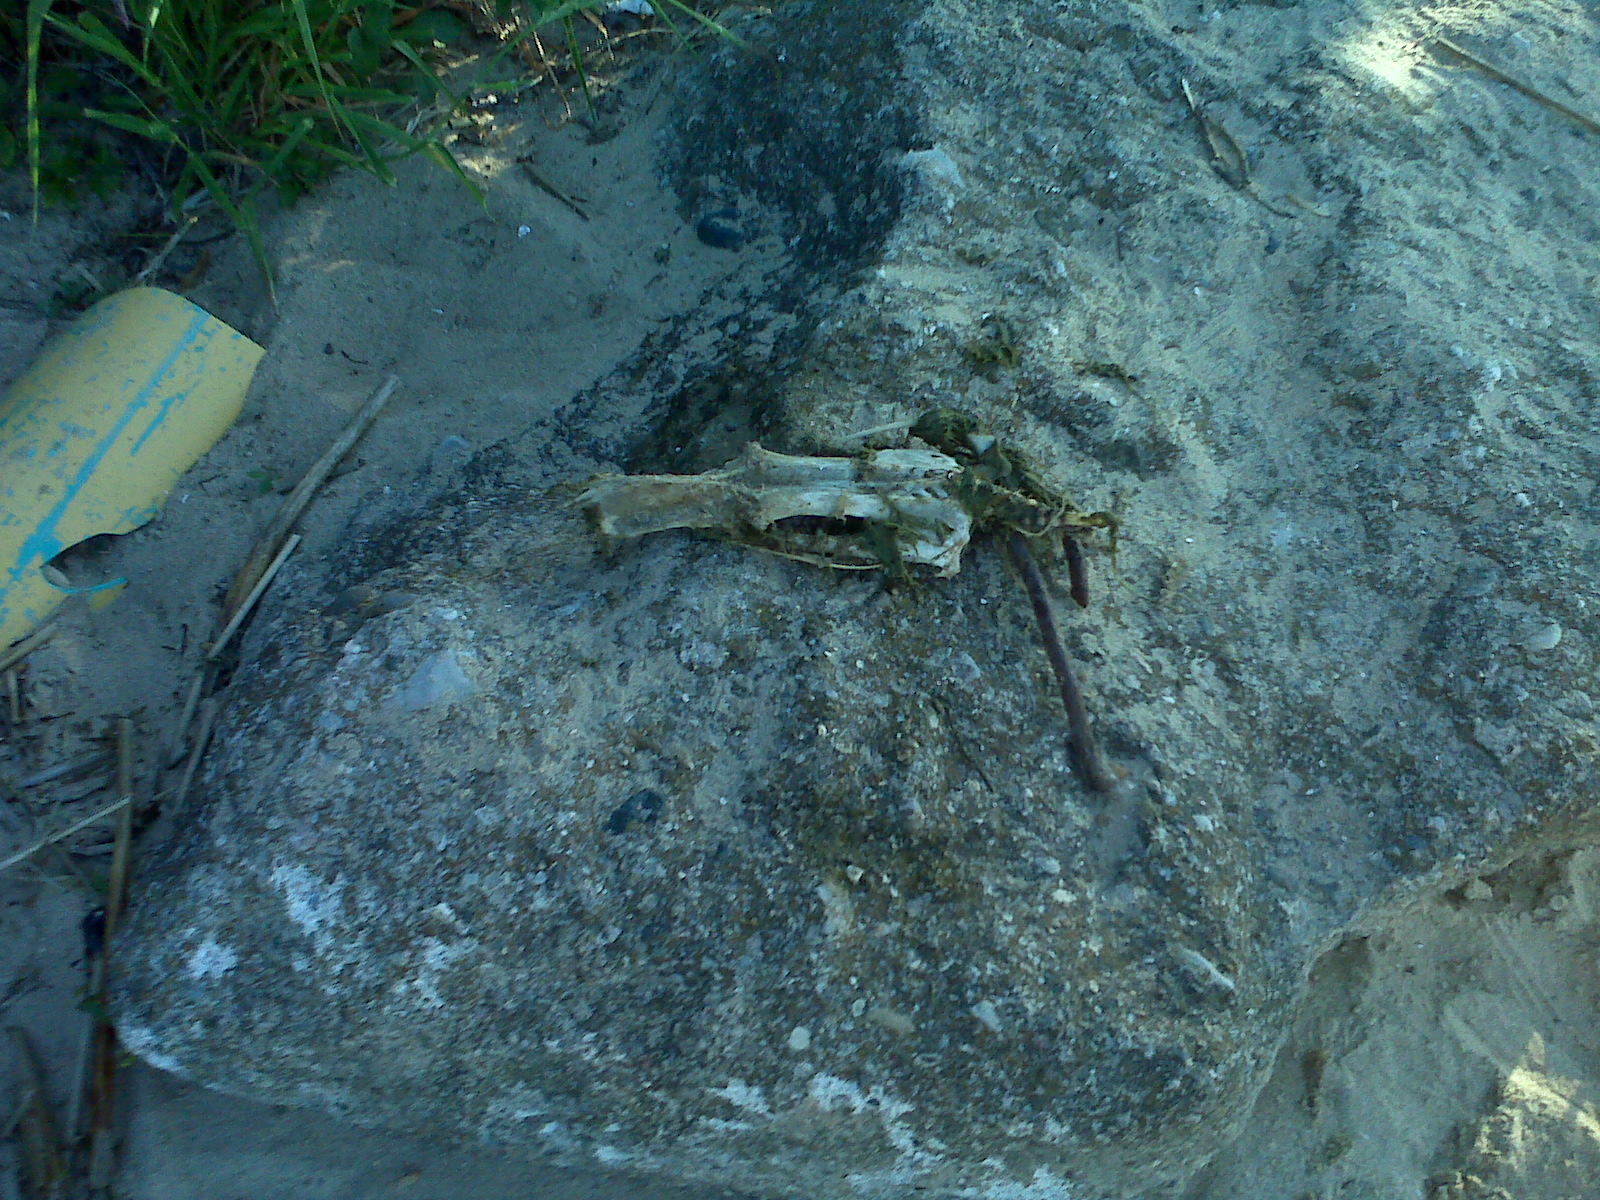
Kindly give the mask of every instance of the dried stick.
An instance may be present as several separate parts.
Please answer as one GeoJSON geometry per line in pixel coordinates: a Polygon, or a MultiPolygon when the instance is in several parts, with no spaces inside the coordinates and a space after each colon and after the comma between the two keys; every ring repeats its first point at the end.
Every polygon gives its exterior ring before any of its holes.
{"type": "Polygon", "coordinates": [[[165,244],[133,278],[132,284],[142,284],[156,272],[200,218],[190,214],[176,229],[165,244]]]}
{"type": "Polygon", "coordinates": [[[66,1181],[67,1166],[51,1109],[43,1070],[31,1039],[23,1028],[12,1026],[9,1030],[20,1067],[22,1096],[18,1108],[17,1134],[30,1191],[34,1195],[52,1197],[59,1196],[66,1181]]]}
{"type": "Polygon", "coordinates": [[[54,833],[44,836],[28,847],[0,861],[0,872],[23,862],[42,850],[58,843],[109,815],[119,812],[130,804],[131,798],[125,796],[54,833]]]}
{"type": "Polygon", "coordinates": [[[95,750],[36,772],[14,785],[20,792],[54,782],[67,783],[74,782],[99,771],[106,765],[107,755],[104,750],[95,750]]]}
{"type": "Polygon", "coordinates": [[[207,665],[193,678],[178,720],[157,768],[176,766],[187,754],[186,740],[191,723],[203,692],[208,691],[207,682],[215,667],[207,665]]]}
{"type": "Polygon", "coordinates": [[[111,1118],[114,1111],[115,1037],[108,1015],[112,941],[123,909],[131,857],[135,752],[133,721],[124,717],[117,725],[117,785],[119,796],[131,801],[120,813],[109,878],[101,946],[91,971],[89,994],[94,999],[67,1127],[68,1141],[77,1140],[83,1098],[88,1097],[90,1114],[89,1179],[91,1189],[102,1189],[109,1183],[109,1167],[112,1157],[111,1118]]]}
{"type": "Polygon", "coordinates": [[[1069,572],[1070,592],[1071,597],[1080,608],[1088,608],[1090,599],[1087,570],[1080,543],[1068,533],[1063,533],[1063,548],[1069,572]]]}
{"type": "Polygon", "coordinates": [[[372,394],[321,458],[316,462],[286,499],[266,532],[259,539],[230,587],[223,608],[225,619],[232,618],[275,557],[293,525],[303,513],[315,492],[376,418],[399,384],[398,377],[390,375],[372,394]]]}
{"type": "Polygon", "coordinates": [[[124,905],[130,862],[133,825],[133,798],[135,754],[135,731],[132,719],[123,718],[118,721],[117,740],[117,789],[119,798],[129,802],[120,812],[108,882],[104,935],[106,949],[101,958],[101,969],[104,973],[110,945],[124,905]]]}
{"type": "Polygon", "coordinates": [[[177,792],[170,804],[168,811],[175,816],[183,810],[200,762],[209,741],[218,706],[215,698],[208,698],[201,703],[198,730],[177,792]]]}
{"type": "Polygon", "coordinates": [[[1479,58],[1448,39],[1440,37],[1432,39],[1432,43],[1474,67],[1492,79],[1507,85],[1573,121],[1591,133],[1600,134],[1600,123],[1589,117],[1567,106],[1556,99],[1479,58]]]}
{"type": "Polygon", "coordinates": [[[1085,784],[1096,792],[1111,792],[1115,786],[1090,727],[1082,695],[1070,668],[1051,606],[1045,582],[1024,535],[1014,531],[1008,535],[1007,548],[1028,592],[1046,652],[1057,678],[1068,719],[1069,731],[1069,748],[1074,764],[1085,784]]]}
{"type": "Polygon", "coordinates": [[[533,183],[572,211],[584,221],[591,221],[590,216],[580,204],[541,173],[537,169],[526,157],[517,160],[533,183]]]}
{"type": "Polygon", "coordinates": [[[53,617],[42,626],[0,655],[0,672],[4,672],[19,663],[35,650],[47,643],[54,635],[56,631],[53,617]]]}
{"type": "Polygon", "coordinates": [[[207,662],[214,662],[221,654],[291,554],[302,540],[301,534],[292,534],[279,552],[232,615],[206,656],[207,662]]]}
{"type": "Polygon", "coordinates": [[[855,441],[880,434],[904,430],[915,423],[915,418],[896,421],[856,431],[845,436],[844,441],[855,441]]]}

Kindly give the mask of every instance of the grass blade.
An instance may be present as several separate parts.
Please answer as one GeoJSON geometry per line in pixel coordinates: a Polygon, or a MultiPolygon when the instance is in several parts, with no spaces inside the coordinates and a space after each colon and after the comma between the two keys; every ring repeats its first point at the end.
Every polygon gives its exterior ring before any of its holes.
{"type": "Polygon", "coordinates": [[[580,45],[577,38],[576,28],[571,16],[562,17],[562,23],[567,37],[568,45],[574,67],[578,76],[591,121],[598,121],[598,116],[594,103],[580,45]]]}
{"type": "Polygon", "coordinates": [[[339,118],[335,106],[335,102],[329,89],[304,0],[289,0],[298,26],[301,42],[306,53],[307,60],[319,86],[323,99],[336,126],[339,118]]]}
{"type": "Polygon", "coordinates": [[[420,153],[456,176],[469,190],[481,206],[486,206],[486,194],[483,188],[473,180],[445,146],[437,140],[430,140],[421,147],[420,153]]]}
{"type": "Polygon", "coordinates": [[[38,98],[38,69],[42,31],[46,19],[49,15],[53,0],[28,0],[25,25],[26,59],[26,125],[25,136],[32,196],[32,221],[37,226],[39,204],[41,140],[38,98]]]}
{"type": "Polygon", "coordinates": [[[172,144],[181,144],[179,136],[169,124],[155,119],[141,118],[130,115],[85,108],[83,116],[159,143],[172,144]]]}
{"type": "Polygon", "coordinates": [[[253,197],[246,197],[236,205],[225,187],[199,154],[190,155],[189,165],[213,199],[238,229],[244,232],[259,270],[261,271],[272,307],[278,309],[275,285],[253,203],[253,197]]]}
{"type": "Polygon", "coordinates": [[[691,18],[720,37],[744,49],[749,49],[748,42],[712,18],[702,13],[694,7],[679,0],[660,0],[657,12],[676,34],[676,28],[667,16],[664,9],[670,7],[691,18]]]}

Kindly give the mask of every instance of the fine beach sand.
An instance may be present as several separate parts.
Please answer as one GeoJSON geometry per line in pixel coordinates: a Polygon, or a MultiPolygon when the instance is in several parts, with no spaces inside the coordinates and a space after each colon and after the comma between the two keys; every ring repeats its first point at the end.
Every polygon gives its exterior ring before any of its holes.
{"type": "MultiPolygon", "coordinates": [[[[344,545],[443,492],[474,452],[509,438],[511,451],[542,438],[559,408],[699,305],[736,310],[781,263],[782,245],[758,239],[736,252],[701,245],[654,165],[672,88],[664,64],[640,62],[619,103],[620,135],[596,145],[547,93],[499,106],[482,144],[456,148],[488,193],[485,207],[436,167],[409,162],[393,190],[365,177],[345,177],[268,223],[280,294],[274,313],[246,255],[228,241],[186,295],[267,347],[241,421],[187,476],[160,517],[80,566],[130,583],[116,603],[97,613],[74,611],[25,668],[25,720],[0,751],[7,781],[75,755],[115,717],[134,715],[142,736],[157,742],[173,727],[224,590],[283,496],[387,373],[398,375],[402,389],[301,521],[300,559],[335,560],[344,545]],[[520,156],[584,204],[587,221],[529,180],[520,156]]],[[[1330,947],[1311,978],[1301,1013],[1244,1129],[1186,1194],[1191,1200],[1427,1197],[1565,1200],[1600,1191],[1600,847],[1578,842],[1542,848],[1421,901],[1330,947]]],[[[141,1065],[123,1074],[126,1129],[117,1194],[141,1200],[543,1197],[687,1197],[690,1192],[353,1128],[325,1116],[213,1094],[141,1065]]],[[[63,1113],[88,1019],[82,1011],[84,896],[46,859],[0,876],[0,995],[6,1022],[29,1031],[63,1113]]],[[[124,202],[27,225],[24,183],[9,177],[0,190],[0,384],[15,379],[57,323],[44,314],[51,292],[129,219],[124,202]]],[[[15,1166],[0,1161],[0,1200],[12,1193],[15,1166]]],[[[25,844],[23,833],[6,831],[0,853],[25,844]]],[[[3,1048],[14,1096],[17,1064],[3,1048]]]]}

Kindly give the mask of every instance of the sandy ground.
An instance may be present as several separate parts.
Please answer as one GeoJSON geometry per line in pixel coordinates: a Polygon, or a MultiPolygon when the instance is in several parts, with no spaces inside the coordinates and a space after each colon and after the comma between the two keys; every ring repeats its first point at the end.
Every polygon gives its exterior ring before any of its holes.
{"type": "MultiPolygon", "coordinates": [[[[273,312],[246,257],[221,241],[203,272],[198,254],[175,255],[170,276],[189,275],[189,297],[263,342],[268,350],[241,421],[187,477],[160,518],[78,567],[131,581],[123,597],[100,613],[74,612],[20,675],[21,722],[6,721],[1,777],[16,815],[0,835],[0,855],[26,843],[34,818],[48,827],[95,796],[16,794],[17,781],[94,743],[114,716],[133,715],[149,758],[171,728],[226,585],[291,485],[387,372],[404,387],[302,522],[304,560],[335,559],[353,534],[411,510],[445,487],[474,450],[509,437],[513,448],[535,441],[553,412],[697,304],[737,307],[779,263],[776,245],[724,251],[700,245],[656,176],[652,151],[668,96],[651,67],[629,86],[617,138],[596,144],[547,97],[498,107],[479,144],[459,148],[489,195],[483,208],[441,171],[411,163],[396,190],[351,176],[270,223],[281,301],[273,312]],[[586,221],[533,183],[515,161],[524,156],[585,205],[586,221]]],[[[1330,947],[1310,982],[1302,1014],[1245,1129],[1187,1194],[1193,1200],[1525,1197],[1534,1200],[1600,1195],[1600,1040],[1592,1016],[1600,1002],[1600,849],[1579,843],[1533,854],[1330,947]]],[[[123,1076],[125,1132],[117,1192],[147,1200],[407,1197],[662,1197],[684,1193],[345,1127],[322,1115],[249,1104],[135,1065],[123,1076]]],[[[62,1114],[82,1053],[85,891],[58,861],[44,857],[0,876],[0,1006],[36,1043],[62,1114]]],[[[15,377],[54,327],[46,302],[64,281],[104,267],[109,239],[133,218],[129,201],[28,227],[16,180],[0,198],[12,216],[0,222],[0,383],[15,377]]],[[[0,1200],[11,1192],[14,1167],[0,1161],[0,1200]]]]}

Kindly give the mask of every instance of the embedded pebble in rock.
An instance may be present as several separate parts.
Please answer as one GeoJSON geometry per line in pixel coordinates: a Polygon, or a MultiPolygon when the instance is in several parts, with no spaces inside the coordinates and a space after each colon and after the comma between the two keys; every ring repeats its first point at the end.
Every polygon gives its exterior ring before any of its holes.
{"type": "MultiPolygon", "coordinates": [[[[144,859],[118,957],[117,1030],[130,1051],[214,1086],[396,1127],[776,1198],[1179,1195],[1245,1121],[1323,952],[1424,889],[1463,882],[1587,813],[1594,798],[1595,474],[1600,185],[1563,116],[1428,55],[1421,27],[1379,0],[1209,7],[1125,0],[882,0],[786,5],[737,25],[756,52],[713,47],[668,150],[686,214],[737,210],[780,234],[791,257],[736,325],[692,317],[515,448],[479,452],[454,493],[392,535],[349,546],[330,597],[276,588],[249,635],[185,829],[144,859]],[[1059,694],[1026,595],[991,539],[974,542],[956,576],[896,588],[676,532],[602,548],[562,490],[601,470],[684,471],[721,466],[752,440],[795,454],[896,443],[919,413],[948,404],[970,410],[1084,510],[1116,514],[1118,543],[1087,546],[1091,607],[1069,603],[1064,562],[1041,540],[1065,645],[1119,787],[1102,797],[1075,776],[1059,694]],[[1221,127],[1245,150],[1249,190],[1219,174],[1205,131],[1221,127]],[[621,411],[646,414],[626,444],[596,432],[621,411]],[[1237,37],[1278,49],[1238,57],[1237,37]]],[[[1596,30],[1570,21],[1560,40],[1575,70],[1600,59],[1596,30]]]]}
{"type": "Polygon", "coordinates": [[[745,233],[738,223],[738,211],[730,208],[704,215],[695,225],[696,237],[705,244],[718,249],[739,250],[747,240],[745,233]]]}
{"type": "Polygon", "coordinates": [[[903,166],[915,172],[919,172],[936,187],[952,195],[964,191],[966,184],[958,165],[946,150],[937,147],[927,150],[909,151],[902,160],[903,166]]]}
{"type": "Polygon", "coordinates": [[[419,711],[464,701],[474,694],[477,688],[464,669],[459,652],[450,649],[441,651],[423,660],[400,689],[391,695],[388,702],[398,708],[409,711],[419,711]]]}
{"type": "Polygon", "coordinates": [[[1563,634],[1562,626],[1557,622],[1551,621],[1541,625],[1526,636],[1523,642],[1524,647],[1531,651],[1542,652],[1553,650],[1560,644],[1563,634]]]}

